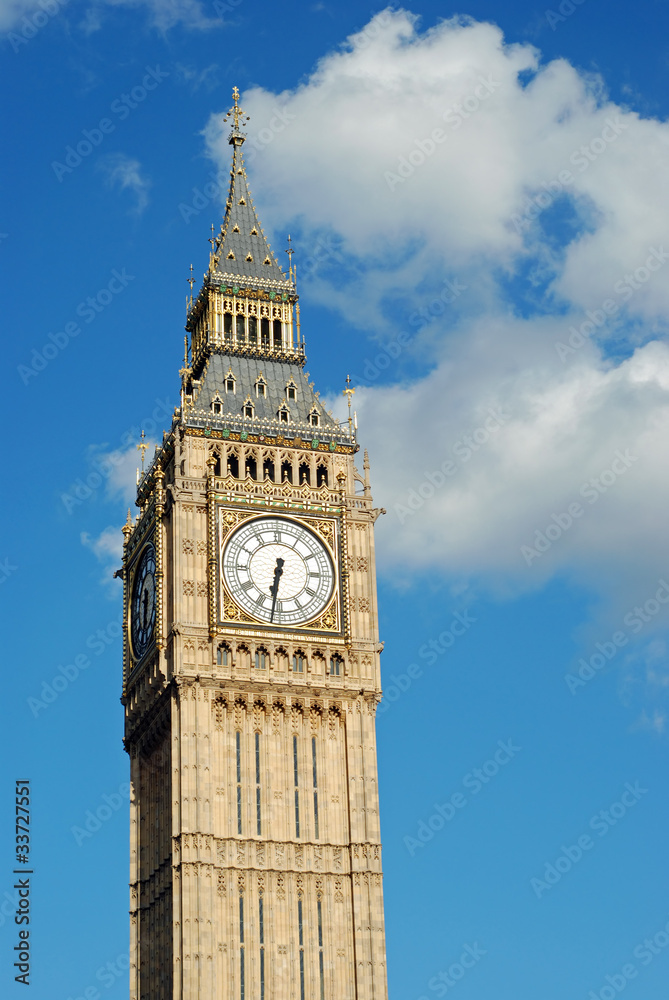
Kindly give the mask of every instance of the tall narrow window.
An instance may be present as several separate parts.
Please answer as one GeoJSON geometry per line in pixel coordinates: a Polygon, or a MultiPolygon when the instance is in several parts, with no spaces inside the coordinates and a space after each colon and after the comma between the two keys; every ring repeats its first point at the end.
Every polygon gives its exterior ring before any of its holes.
{"type": "Polygon", "coordinates": [[[257,320],[255,316],[249,316],[248,325],[248,336],[249,344],[253,345],[257,345],[257,320]]]}
{"type": "Polygon", "coordinates": [[[301,653],[296,653],[293,657],[293,672],[304,672],[305,656],[301,653]]]}
{"type": "Polygon", "coordinates": [[[280,349],[282,346],[282,325],[280,320],[274,320],[273,325],[273,345],[275,349],[280,349]]]}
{"type": "Polygon", "coordinates": [[[261,320],[261,346],[264,348],[269,348],[270,344],[270,326],[269,319],[263,318],[261,320]]]}
{"type": "Polygon", "coordinates": [[[225,340],[229,342],[232,338],[232,315],[229,313],[224,313],[224,336],[225,340]]]}
{"type": "Polygon", "coordinates": [[[240,892],[239,901],[239,921],[240,943],[240,1000],[245,1000],[245,969],[244,926],[244,901],[243,896],[240,892]]]}
{"type": "Polygon", "coordinates": [[[315,839],[319,839],[319,825],[318,802],[318,798],[317,765],[317,750],[316,737],[312,737],[312,754],[313,776],[313,790],[314,812],[314,825],[315,839]]]}
{"type": "Polygon", "coordinates": [[[294,791],[295,813],[295,818],[296,838],[300,837],[299,795],[298,778],[298,738],[295,734],[293,737],[293,752],[294,774],[294,791]]]}
{"type": "Polygon", "coordinates": [[[236,317],[236,340],[238,344],[242,344],[246,341],[245,330],[245,316],[242,314],[238,314],[236,317]]]}
{"type": "Polygon", "coordinates": [[[288,461],[284,461],[281,466],[281,482],[288,482],[292,484],[293,480],[293,470],[292,463],[288,461]]]}
{"type": "Polygon", "coordinates": [[[236,730],[236,775],[237,797],[237,830],[238,834],[242,834],[242,798],[241,775],[241,732],[236,730]]]}
{"type": "Polygon", "coordinates": [[[264,901],[262,893],[259,897],[259,934],[260,956],[260,1000],[264,1000],[265,994],[265,959],[264,936],[264,901]]]}
{"type": "Polygon", "coordinates": [[[261,799],[260,776],[260,735],[257,731],[255,734],[255,749],[256,793],[256,808],[257,830],[257,835],[261,836],[261,799]]]}
{"type": "Polygon", "coordinates": [[[342,662],[340,657],[335,655],[330,660],[330,674],[338,676],[341,674],[341,664],[342,662]]]}
{"type": "Polygon", "coordinates": [[[298,901],[298,918],[299,940],[300,979],[300,1000],[305,1000],[305,987],[304,964],[304,947],[303,924],[303,902],[301,898],[298,901]]]}

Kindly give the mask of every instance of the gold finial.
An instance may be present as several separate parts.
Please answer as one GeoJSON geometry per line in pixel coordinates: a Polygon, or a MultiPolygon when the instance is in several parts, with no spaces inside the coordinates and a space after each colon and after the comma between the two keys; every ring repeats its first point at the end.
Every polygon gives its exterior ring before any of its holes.
{"type": "Polygon", "coordinates": [[[187,282],[190,286],[190,305],[192,306],[193,301],[193,297],[192,292],[195,281],[192,262],[191,262],[189,277],[187,278],[187,282]]]}
{"type": "Polygon", "coordinates": [[[184,368],[188,369],[188,339],[186,335],[184,338],[184,368]]]}
{"type": "Polygon", "coordinates": [[[347,396],[348,406],[348,415],[349,433],[352,437],[352,424],[353,424],[351,412],[351,398],[356,389],[351,386],[351,379],[349,374],[346,379],[346,387],[343,391],[343,394],[347,396]]]}
{"type": "Polygon", "coordinates": [[[214,259],[217,241],[215,235],[215,227],[212,221],[211,228],[211,237],[207,240],[211,243],[210,260],[210,271],[214,265],[214,259]]]}
{"type": "Polygon", "coordinates": [[[240,127],[245,121],[249,121],[249,116],[245,116],[243,110],[239,105],[239,89],[234,85],[232,93],[234,105],[225,116],[224,121],[232,116],[233,120],[232,124],[233,136],[243,141],[244,137],[240,133],[240,127]]]}
{"type": "Polygon", "coordinates": [[[141,439],[140,443],[135,447],[141,452],[142,464],[142,475],[144,472],[145,451],[148,450],[149,445],[145,443],[145,433],[142,428],[141,435],[141,439]]]}
{"type": "Polygon", "coordinates": [[[124,537],[124,546],[128,544],[129,538],[132,532],[132,523],[131,512],[128,508],[127,518],[126,522],[122,529],[124,537]]]}

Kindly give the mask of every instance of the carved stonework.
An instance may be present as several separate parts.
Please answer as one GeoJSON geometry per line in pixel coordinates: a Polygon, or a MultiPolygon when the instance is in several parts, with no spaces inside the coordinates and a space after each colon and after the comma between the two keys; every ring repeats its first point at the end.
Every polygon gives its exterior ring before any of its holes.
{"type": "Polygon", "coordinates": [[[124,527],[124,707],[131,778],[130,998],[241,999],[240,967],[245,967],[245,1000],[260,998],[260,968],[265,965],[265,1000],[299,1000],[301,960],[306,1000],[386,1000],[374,713],[381,695],[372,527],[380,510],[373,507],[367,458],[363,477],[354,469],[356,442],[353,428],[330,417],[303,371],[304,345],[296,339],[297,296],[292,276],[282,276],[252,205],[241,155],[241,112],[236,98],[232,124],[232,174],[222,231],[212,234],[211,267],[204,285],[194,288],[186,319],[189,340],[180,374],[180,403],[138,485],[138,518],[124,527]],[[132,569],[148,537],[155,544],[155,641],[137,663],[132,649],[132,569]],[[222,556],[235,531],[251,519],[271,518],[298,522],[310,534],[300,563],[293,564],[279,526],[274,541],[249,534],[231,555],[229,580],[222,575],[222,556]],[[269,610],[272,592],[287,620],[282,625],[269,610]],[[318,946],[317,910],[321,909],[323,942],[318,946]],[[289,412],[286,422],[278,417],[284,399],[289,412]],[[316,601],[295,600],[308,589],[316,601]],[[299,912],[305,941],[300,949],[299,912]]]}

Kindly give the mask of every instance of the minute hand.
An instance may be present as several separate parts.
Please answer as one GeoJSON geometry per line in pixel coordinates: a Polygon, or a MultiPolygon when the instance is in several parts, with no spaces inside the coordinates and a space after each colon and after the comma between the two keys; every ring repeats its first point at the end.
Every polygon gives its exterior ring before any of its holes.
{"type": "Polygon", "coordinates": [[[274,580],[272,585],[270,586],[269,591],[273,598],[270,618],[270,622],[273,622],[275,611],[279,585],[280,579],[283,572],[283,568],[285,560],[277,557],[274,573],[274,580]]]}

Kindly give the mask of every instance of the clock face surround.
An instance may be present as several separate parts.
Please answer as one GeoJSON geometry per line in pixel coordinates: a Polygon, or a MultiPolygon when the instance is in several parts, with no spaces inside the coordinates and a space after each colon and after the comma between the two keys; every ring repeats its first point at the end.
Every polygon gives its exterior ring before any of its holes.
{"type": "Polygon", "coordinates": [[[331,600],[335,583],[335,572],[331,556],[322,540],[302,523],[287,518],[270,516],[249,519],[235,529],[225,543],[221,558],[223,579],[230,593],[241,608],[260,622],[282,626],[303,625],[323,612],[331,600]]]}
{"type": "Polygon", "coordinates": [[[133,652],[137,658],[141,657],[148,647],[152,637],[156,613],[155,573],[156,569],[155,552],[153,545],[149,544],[144,549],[140,558],[134,578],[131,605],[131,633],[133,652]]]}

